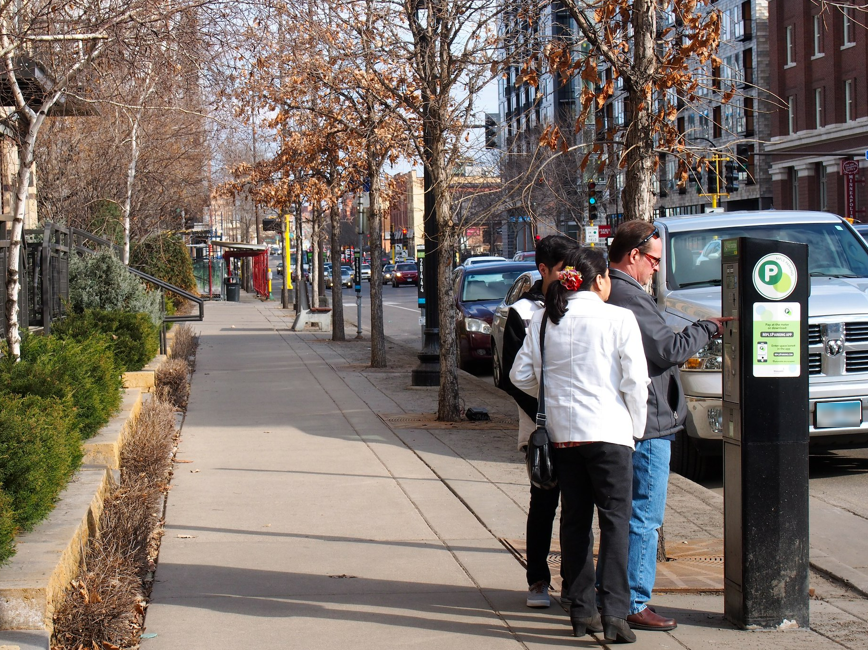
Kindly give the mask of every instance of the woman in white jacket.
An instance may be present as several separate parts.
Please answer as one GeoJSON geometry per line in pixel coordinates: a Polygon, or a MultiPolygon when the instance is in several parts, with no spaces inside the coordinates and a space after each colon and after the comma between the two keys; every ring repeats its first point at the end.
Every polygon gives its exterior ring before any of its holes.
{"type": "Polygon", "coordinates": [[[535,314],[528,329],[528,334],[509,375],[514,386],[536,396],[541,369],[540,334],[544,318],[548,319],[545,330],[545,409],[549,434],[555,448],[555,464],[562,495],[561,548],[568,574],[570,616],[575,636],[602,631],[607,641],[634,642],[636,637],[626,622],[630,599],[627,571],[629,521],[631,510],[632,455],[634,438],[641,438],[644,432],[649,379],[640,331],[633,312],[605,303],[611,287],[605,259],[601,252],[577,246],[566,258],[559,282],[553,283],[546,294],[546,309],[535,314]],[[593,537],[591,529],[595,504],[598,510],[601,538],[596,579],[593,561],[593,537]],[[596,609],[595,582],[602,613],[602,620],[596,609]]]}

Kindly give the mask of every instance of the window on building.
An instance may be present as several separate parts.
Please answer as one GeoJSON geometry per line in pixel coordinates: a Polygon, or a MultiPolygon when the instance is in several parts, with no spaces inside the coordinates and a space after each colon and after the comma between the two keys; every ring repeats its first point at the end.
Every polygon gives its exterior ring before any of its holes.
{"type": "Polygon", "coordinates": [[[823,17],[819,14],[813,15],[813,56],[816,57],[823,54],[823,17]]]}
{"type": "Polygon", "coordinates": [[[823,121],[822,117],[823,107],[823,88],[816,88],[814,92],[815,106],[815,128],[819,129],[823,127],[823,121]]]}
{"type": "Polygon", "coordinates": [[[786,26],[786,65],[789,66],[795,65],[795,42],[794,25],[786,26]]]}
{"type": "Polygon", "coordinates": [[[796,133],[796,100],[795,96],[788,96],[788,133],[792,134],[796,133]]]}
{"type": "Polygon", "coordinates": [[[821,162],[817,164],[816,175],[818,179],[818,194],[819,204],[818,209],[822,211],[827,210],[828,201],[827,198],[827,185],[826,168],[825,163],[821,162]]]}
{"type": "Polygon", "coordinates": [[[754,80],[753,69],[753,53],[752,48],[746,48],[742,53],[742,79],[747,84],[753,84],[754,80]]]}
{"type": "Polygon", "coordinates": [[[713,107],[713,122],[712,126],[713,138],[718,138],[722,137],[722,112],[720,106],[713,107]]]}
{"type": "Polygon", "coordinates": [[[799,198],[798,175],[798,170],[795,168],[791,168],[791,200],[792,204],[791,209],[795,210],[799,210],[799,198]]]}
{"type": "Polygon", "coordinates": [[[754,104],[754,99],[751,97],[744,97],[745,130],[744,135],[749,136],[753,136],[754,134],[755,121],[754,104]]]}
{"type": "Polygon", "coordinates": [[[752,27],[752,14],[751,1],[749,0],[742,3],[742,11],[743,37],[747,40],[751,40],[753,32],[752,27]]]}
{"type": "Polygon", "coordinates": [[[624,98],[619,98],[613,101],[614,113],[614,122],[616,126],[623,126],[625,123],[625,115],[624,98]]]}
{"type": "Polygon", "coordinates": [[[855,80],[851,79],[844,81],[844,96],[845,122],[849,122],[855,120],[855,80]]]}
{"type": "Polygon", "coordinates": [[[842,7],[843,25],[843,38],[844,44],[842,47],[855,44],[855,23],[853,15],[853,7],[842,7]]]}

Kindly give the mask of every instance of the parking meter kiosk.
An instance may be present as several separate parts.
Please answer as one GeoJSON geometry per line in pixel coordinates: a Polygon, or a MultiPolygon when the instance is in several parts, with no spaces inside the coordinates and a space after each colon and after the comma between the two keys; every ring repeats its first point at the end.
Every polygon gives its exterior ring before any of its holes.
{"type": "Polygon", "coordinates": [[[810,278],[808,272],[808,245],[742,237],[722,242],[722,315],[735,318],[725,329],[723,341],[723,398],[725,617],[740,628],[809,625],[809,591],[808,468],[809,421],[807,325],[810,278]]]}

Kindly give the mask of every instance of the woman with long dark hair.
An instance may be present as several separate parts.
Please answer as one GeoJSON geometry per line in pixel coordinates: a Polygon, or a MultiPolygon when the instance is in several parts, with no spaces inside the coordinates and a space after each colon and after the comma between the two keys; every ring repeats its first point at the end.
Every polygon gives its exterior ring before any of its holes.
{"type": "Polygon", "coordinates": [[[528,334],[509,375],[514,385],[530,394],[537,394],[543,361],[540,350],[541,330],[545,340],[545,408],[548,432],[555,448],[555,464],[562,497],[561,549],[566,569],[571,622],[575,636],[583,636],[587,631],[602,632],[608,641],[633,642],[636,637],[626,622],[630,599],[627,571],[629,522],[631,511],[632,456],[634,439],[643,437],[649,381],[640,330],[631,311],[606,304],[611,285],[604,255],[594,249],[577,247],[565,257],[565,266],[546,294],[546,309],[535,314],[528,329],[528,334]],[[601,536],[597,571],[593,565],[593,507],[597,507],[601,536]],[[602,619],[597,612],[597,597],[601,605],[602,619]]]}

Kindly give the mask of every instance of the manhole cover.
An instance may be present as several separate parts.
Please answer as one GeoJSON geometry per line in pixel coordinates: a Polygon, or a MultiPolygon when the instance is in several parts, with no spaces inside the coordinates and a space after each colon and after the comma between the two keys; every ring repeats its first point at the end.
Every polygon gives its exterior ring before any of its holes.
{"type": "Polygon", "coordinates": [[[518,425],[514,418],[496,415],[490,415],[490,421],[472,421],[464,420],[457,422],[441,422],[436,419],[436,414],[430,413],[406,413],[404,414],[378,414],[381,419],[392,428],[407,429],[444,429],[467,430],[493,430],[516,429],[518,425]]]}

